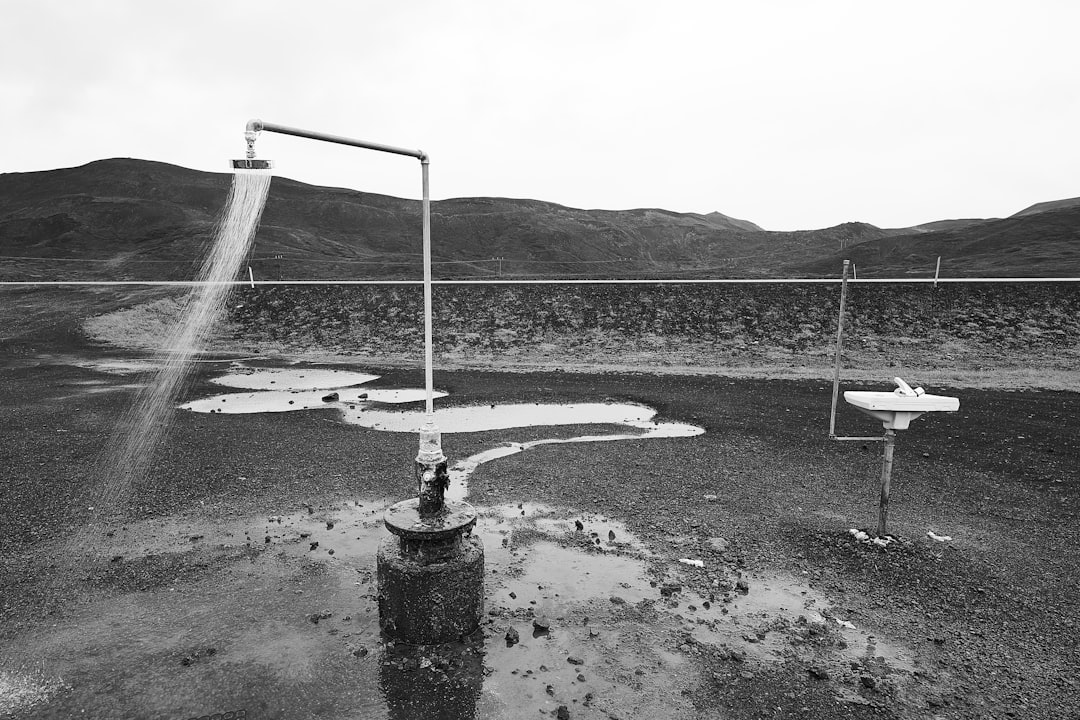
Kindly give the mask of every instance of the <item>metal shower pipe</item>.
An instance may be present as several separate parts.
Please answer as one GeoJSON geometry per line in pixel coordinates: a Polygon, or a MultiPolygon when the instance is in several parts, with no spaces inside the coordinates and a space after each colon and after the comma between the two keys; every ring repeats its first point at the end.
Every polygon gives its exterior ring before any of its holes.
{"type": "Polygon", "coordinates": [[[389,153],[414,157],[420,160],[422,168],[423,253],[424,277],[425,382],[426,394],[426,411],[429,421],[433,422],[433,352],[432,329],[432,296],[429,179],[429,156],[423,150],[403,148],[271,123],[256,119],[247,122],[245,134],[251,147],[255,134],[261,131],[272,132],[389,153]]]}

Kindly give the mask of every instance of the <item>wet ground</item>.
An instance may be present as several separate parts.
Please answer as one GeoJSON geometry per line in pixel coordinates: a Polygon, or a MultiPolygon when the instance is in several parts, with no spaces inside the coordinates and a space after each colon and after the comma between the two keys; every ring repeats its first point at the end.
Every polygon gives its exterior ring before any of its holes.
{"type": "MultiPolygon", "coordinates": [[[[251,717],[522,718],[573,707],[573,717],[693,717],[692,703],[681,693],[696,681],[690,658],[697,647],[724,648],[749,669],[783,661],[791,652],[807,656],[824,672],[842,675],[857,667],[901,686],[916,670],[911,652],[860,630],[802,580],[777,574],[735,573],[707,583],[705,593],[691,590],[688,575],[716,575],[717,568],[697,566],[652,550],[621,523],[597,514],[527,503],[481,508],[477,530],[485,546],[487,618],[475,636],[444,646],[405,646],[380,638],[374,574],[376,544],[387,534],[381,520],[388,503],[368,500],[280,515],[237,518],[165,518],[125,524],[96,537],[83,562],[103,572],[98,584],[108,588],[110,577],[166,558],[213,568],[200,580],[168,582],[154,591],[100,595],[63,620],[14,639],[21,655],[47,658],[48,672],[63,680],[63,689],[23,713],[24,717],[59,716],[184,718],[242,709],[251,717]]],[[[709,544],[723,546],[724,538],[708,538],[709,544]]],[[[871,703],[856,693],[851,700],[871,703]]]]}
{"type": "MultiPolygon", "coordinates": [[[[126,358],[20,358],[2,375],[8,473],[3,488],[9,521],[2,532],[4,648],[0,664],[0,701],[17,717],[140,717],[184,720],[215,714],[264,718],[484,718],[1003,717],[1066,717],[1075,700],[1069,638],[1077,635],[1071,536],[1047,531],[1075,513],[1075,441],[1066,429],[1080,414],[1074,393],[960,393],[963,411],[948,419],[919,419],[898,443],[893,523],[901,542],[884,550],[859,543],[848,530],[872,525],[879,460],[872,449],[824,442],[829,395],[823,383],[460,373],[439,376],[447,411],[473,413],[474,431],[443,438],[458,472],[456,484],[481,513],[477,531],[486,546],[486,617],[477,634],[447,646],[411,648],[378,635],[374,558],[384,508],[409,492],[415,437],[404,431],[415,415],[414,373],[355,367],[280,367],[312,384],[258,382],[246,395],[318,396],[307,412],[179,412],[152,474],[125,506],[94,516],[88,543],[73,548],[65,535],[88,518],[79,505],[97,446],[146,366],[126,358]],[[553,408],[559,421],[533,428],[498,421],[507,408],[553,408]],[[350,420],[374,409],[403,423],[358,424],[350,420]],[[592,425],[580,410],[613,411],[592,425]]],[[[204,365],[184,402],[220,403],[224,362],[204,365]]],[[[874,430],[854,413],[842,417],[841,429],[874,430]]]]}

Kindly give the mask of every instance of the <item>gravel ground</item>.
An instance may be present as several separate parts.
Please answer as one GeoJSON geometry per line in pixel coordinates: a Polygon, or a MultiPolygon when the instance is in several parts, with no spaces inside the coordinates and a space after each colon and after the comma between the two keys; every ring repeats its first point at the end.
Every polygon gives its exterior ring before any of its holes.
{"type": "MultiPolygon", "coordinates": [[[[681,650],[693,673],[679,687],[690,717],[1069,718],[1080,714],[1080,615],[1076,590],[1080,577],[1077,534],[1080,395],[1057,391],[1006,391],[926,387],[962,398],[960,413],[924,417],[898,436],[889,530],[901,540],[884,550],[854,542],[848,529],[874,527],[881,446],[827,439],[831,384],[821,381],[674,375],[462,370],[435,375],[454,403],[633,401],[656,407],[661,417],[702,425],[705,436],[645,442],[553,445],[500,459],[475,473],[470,501],[486,505],[531,501],[601,513],[625,525],[657,552],[678,553],[691,546],[718,569],[686,580],[707,593],[709,580],[778,572],[802,579],[861,627],[908,648],[918,666],[905,683],[892,685],[862,666],[850,678],[815,666],[798,655],[750,669],[728,650],[694,645],[681,650]],[[705,539],[725,538],[724,550],[706,549],[705,539]],[[952,540],[931,541],[928,530],[952,540]]],[[[34,635],[77,614],[90,599],[124,598],[172,585],[195,584],[245,556],[166,554],[118,567],[83,560],[63,539],[85,523],[94,492],[93,462],[140,376],[109,374],[72,364],[77,358],[116,357],[117,353],[87,346],[74,323],[57,313],[6,345],[0,361],[0,421],[3,426],[0,547],[0,637],[23,652],[34,635]]],[[[225,518],[326,506],[352,498],[399,498],[411,493],[412,436],[358,431],[325,412],[209,416],[177,412],[171,434],[158,450],[150,474],[112,514],[115,525],[184,516],[225,518]]],[[[505,441],[551,436],[549,431],[447,435],[446,453],[458,459],[505,441]]],[[[389,387],[416,386],[422,378],[418,370],[388,368],[377,383],[389,387]]],[[[843,408],[838,433],[877,434],[875,423],[843,408]]],[[[215,391],[206,382],[213,367],[203,365],[186,395],[195,398],[215,391]]],[[[15,671],[24,657],[0,657],[0,671],[15,671]]],[[[124,678],[97,678],[102,696],[124,678]]],[[[602,717],[575,705],[574,717],[602,717]]],[[[62,680],[49,678],[53,691],[63,697],[62,680]]],[[[26,716],[49,717],[47,703],[26,716]]],[[[648,626],[649,616],[624,618],[648,626]]]]}

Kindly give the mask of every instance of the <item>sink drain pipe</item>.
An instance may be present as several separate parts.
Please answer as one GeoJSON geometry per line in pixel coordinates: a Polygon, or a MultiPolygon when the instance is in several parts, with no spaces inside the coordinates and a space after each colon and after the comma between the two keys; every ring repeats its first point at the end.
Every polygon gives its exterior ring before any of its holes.
{"type": "Polygon", "coordinates": [[[829,429],[829,439],[837,441],[884,441],[888,443],[888,437],[893,431],[887,431],[885,437],[873,436],[836,436],[835,428],[840,376],[844,319],[847,292],[848,274],[850,260],[844,259],[843,265],[835,353],[834,374],[829,429]]]}

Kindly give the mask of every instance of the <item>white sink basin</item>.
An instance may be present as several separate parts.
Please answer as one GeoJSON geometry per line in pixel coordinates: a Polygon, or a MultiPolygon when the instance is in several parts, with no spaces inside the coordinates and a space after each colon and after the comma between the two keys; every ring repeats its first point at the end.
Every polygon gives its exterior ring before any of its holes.
{"type": "Polygon", "coordinates": [[[908,429],[910,422],[927,412],[957,411],[959,407],[959,399],[955,397],[926,394],[900,394],[896,392],[874,391],[844,391],[844,400],[859,410],[881,421],[886,429],[901,430],[908,429]]]}

